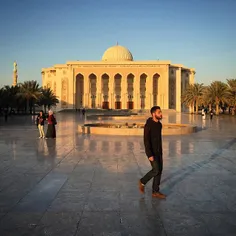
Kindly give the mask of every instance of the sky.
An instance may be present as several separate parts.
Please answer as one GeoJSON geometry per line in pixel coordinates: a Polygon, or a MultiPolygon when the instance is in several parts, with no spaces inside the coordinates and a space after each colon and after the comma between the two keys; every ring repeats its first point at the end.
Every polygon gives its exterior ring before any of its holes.
{"type": "Polygon", "coordinates": [[[12,84],[13,62],[17,60],[18,66],[19,83],[26,80],[37,80],[41,85],[41,69],[56,64],[63,64],[68,61],[79,60],[89,60],[93,61],[100,60],[105,50],[109,47],[115,45],[117,40],[120,45],[127,47],[132,53],[135,60],[169,60],[173,63],[183,64],[188,67],[196,69],[195,82],[208,84],[212,81],[217,80],[224,81],[228,78],[236,78],[236,0],[123,0],[8,0],[0,2],[0,86],[12,84]]]}

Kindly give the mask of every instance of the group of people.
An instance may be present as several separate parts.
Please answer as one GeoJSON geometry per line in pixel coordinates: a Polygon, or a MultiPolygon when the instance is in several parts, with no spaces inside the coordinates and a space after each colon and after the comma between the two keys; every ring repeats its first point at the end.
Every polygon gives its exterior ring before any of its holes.
{"type": "Polygon", "coordinates": [[[76,108],[76,113],[78,111],[80,115],[81,110],[82,112],[83,117],[84,116],[86,111],[85,108],[76,108]]]}
{"type": "MultiPolygon", "coordinates": [[[[161,199],[165,199],[166,195],[160,192],[160,185],[163,167],[163,163],[162,140],[162,122],[161,124],[162,116],[162,112],[160,106],[155,106],[150,109],[151,117],[147,121],[144,128],[144,140],[145,152],[147,157],[150,162],[152,169],[144,176],[139,181],[139,189],[141,193],[145,193],[145,186],[153,177],[152,192],[152,197],[161,199]]],[[[57,124],[55,116],[53,115],[53,111],[50,110],[47,118],[41,110],[36,120],[40,135],[39,139],[40,138],[56,138],[56,134],[55,125],[57,124]],[[46,119],[48,124],[46,135],[44,133],[44,125],[46,119]]]]}
{"type": "MultiPolygon", "coordinates": [[[[202,116],[202,119],[205,120],[206,118],[207,109],[205,109],[203,108],[201,112],[202,116]]],[[[213,110],[210,110],[210,119],[212,120],[214,114],[213,110]]]]}
{"type": "Polygon", "coordinates": [[[44,139],[52,138],[56,139],[56,131],[55,126],[57,123],[55,116],[53,115],[53,111],[51,110],[50,109],[47,116],[46,116],[43,111],[40,111],[36,119],[36,124],[38,128],[40,136],[38,137],[41,138],[46,138],[44,139]],[[46,134],[45,136],[44,127],[45,121],[49,122],[48,123],[48,125],[46,134]]]}

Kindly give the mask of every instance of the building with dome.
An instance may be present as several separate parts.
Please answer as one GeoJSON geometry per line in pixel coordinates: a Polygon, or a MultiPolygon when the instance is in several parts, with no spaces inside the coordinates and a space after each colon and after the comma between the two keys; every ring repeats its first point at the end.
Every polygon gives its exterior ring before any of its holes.
{"type": "Polygon", "coordinates": [[[126,48],[120,45],[116,45],[107,49],[104,53],[101,61],[69,61],[65,64],[58,64],[51,67],[42,69],[42,84],[44,88],[51,88],[54,92],[60,101],[56,110],[69,109],[74,109],[83,107],[87,108],[120,109],[133,109],[137,110],[144,109],[149,109],[154,105],[159,105],[163,109],[173,109],[179,112],[185,108],[181,105],[181,95],[188,85],[194,83],[195,70],[184,66],[180,64],[173,64],[169,61],[162,61],[158,60],[152,61],[135,61],[131,52],[126,48]]]}

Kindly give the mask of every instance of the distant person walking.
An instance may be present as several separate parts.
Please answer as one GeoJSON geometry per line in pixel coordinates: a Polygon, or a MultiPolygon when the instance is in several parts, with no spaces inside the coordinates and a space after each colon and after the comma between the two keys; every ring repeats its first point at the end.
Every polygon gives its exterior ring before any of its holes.
{"type": "Polygon", "coordinates": [[[162,112],[160,107],[159,106],[155,106],[151,108],[151,113],[152,117],[148,118],[144,127],[144,138],[145,152],[152,167],[152,170],[147,173],[144,177],[139,180],[139,188],[141,193],[145,193],[145,186],[153,177],[152,192],[152,196],[158,198],[165,199],[166,197],[164,194],[159,191],[160,189],[160,184],[163,167],[163,163],[162,140],[162,123],[160,122],[162,118],[162,112]]]}
{"type": "Polygon", "coordinates": [[[83,108],[82,111],[83,116],[84,116],[86,111],[85,112],[85,108],[83,108]]]}
{"type": "Polygon", "coordinates": [[[57,123],[55,116],[53,115],[53,111],[51,110],[49,111],[48,122],[48,126],[46,136],[46,138],[54,138],[55,140],[56,136],[56,131],[55,126],[57,123]]]}
{"type": "Polygon", "coordinates": [[[213,110],[211,110],[210,113],[210,120],[214,119],[213,118],[213,113],[214,115],[213,110]]]}
{"type": "Polygon", "coordinates": [[[36,124],[38,128],[40,136],[38,137],[41,138],[45,138],[44,127],[44,123],[46,118],[42,110],[41,110],[38,115],[36,119],[36,124]]]}

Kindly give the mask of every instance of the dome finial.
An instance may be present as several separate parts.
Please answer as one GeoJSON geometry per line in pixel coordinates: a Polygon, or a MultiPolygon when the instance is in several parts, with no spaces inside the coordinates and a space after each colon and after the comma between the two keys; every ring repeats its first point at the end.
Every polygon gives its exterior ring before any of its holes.
{"type": "Polygon", "coordinates": [[[118,46],[119,45],[118,42],[118,40],[116,44],[118,46]]]}

